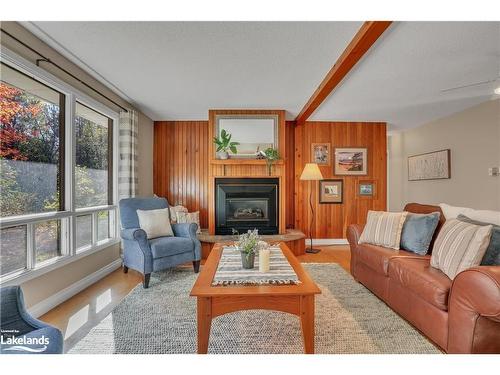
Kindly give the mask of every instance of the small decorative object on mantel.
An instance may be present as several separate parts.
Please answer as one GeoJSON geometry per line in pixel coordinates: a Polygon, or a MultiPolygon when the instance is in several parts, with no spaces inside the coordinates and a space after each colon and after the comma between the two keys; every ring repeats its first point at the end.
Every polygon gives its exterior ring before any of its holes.
{"type": "Polygon", "coordinates": [[[259,240],[260,242],[260,237],[257,229],[253,229],[255,230],[250,230],[246,233],[240,235],[237,243],[235,243],[241,254],[242,264],[243,269],[253,269],[255,261],[255,255],[258,250],[259,240]]]}
{"type": "Polygon", "coordinates": [[[213,140],[214,143],[217,147],[216,152],[219,159],[229,159],[228,150],[230,150],[233,154],[237,154],[237,150],[236,146],[240,144],[237,142],[231,142],[232,135],[229,133],[227,133],[225,129],[222,129],[220,133],[220,137],[214,137],[213,140]]]}
{"type": "Polygon", "coordinates": [[[277,160],[279,160],[280,156],[278,150],[271,147],[268,147],[264,152],[265,157],[269,176],[273,175],[272,174],[272,169],[273,163],[277,160]]]}
{"type": "Polygon", "coordinates": [[[411,181],[445,179],[451,178],[451,172],[450,165],[451,153],[449,148],[444,150],[436,151],[412,156],[408,157],[408,180],[411,181]]]}

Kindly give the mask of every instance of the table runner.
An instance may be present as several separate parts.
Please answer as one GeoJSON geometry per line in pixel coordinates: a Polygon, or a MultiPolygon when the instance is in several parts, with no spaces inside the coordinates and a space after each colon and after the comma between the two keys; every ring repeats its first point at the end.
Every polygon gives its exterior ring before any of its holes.
{"type": "Polygon", "coordinates": [[[219,262],[216,273],[212,282],[212,286],[231,285],[253,285],[272,284],[276,285],[285,284],[299,284],[300,282],[297,275],[289,263],[286,257],[279,246],[270,246],[270,270],[267,272],[259,272],[259,258],[257,253],[255,259],[255,269],[243,269],[242,264],[240,251],[233,246],[224,246],[220,261],[219,262]]]}

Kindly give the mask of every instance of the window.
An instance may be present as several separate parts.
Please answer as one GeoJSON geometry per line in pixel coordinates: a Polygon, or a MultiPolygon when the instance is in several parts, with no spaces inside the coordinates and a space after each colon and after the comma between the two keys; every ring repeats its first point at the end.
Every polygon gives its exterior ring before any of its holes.
{"type": "Polygon", "coordinates": [[[110,156],[112,141],[112,134],[111,130],[113,120],[77,102],[76,104],[75,127],[76,149],[76,158],[75,175],[76,181],[75,204],[77,208],[107,205],[110,201],[110,174],[111,160],[110,156]]]}
{"type": "Polygon", "coordinates": [[[114,204],[113,137],[116,114],[41,70],[8,52],[1,50],[2,60],[0,74],[0,274],[1,280],[28,279],[64,263],[117,241],[116,236],[116,208],[114,204]],[[74,108],[74,112],[66,108],[74,108]]]}
{"type": "Polygon", "coordinates": [[[34,80],[2,63],[1,68],[0,97],[1,108],[0,115],[0,171],[1,191],[0,200],[2,217],[61,210],[62,204],[61,200],[62,176],[61,139],[64,132],[64,95],[34,80]]]}

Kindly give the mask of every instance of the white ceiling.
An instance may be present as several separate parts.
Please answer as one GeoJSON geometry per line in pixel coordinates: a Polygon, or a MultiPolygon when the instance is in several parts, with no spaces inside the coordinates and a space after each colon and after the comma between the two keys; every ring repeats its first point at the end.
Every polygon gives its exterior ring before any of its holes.
{"type": "MultiPolygon", "coordinates": [[[[209,108],[266,108],[285,109],[290,120],[296,116],[359,28],[362,22],[58,22],[30,22],[22,24],[53,47],[107,84],[154,120],[183,119],[207,119],[209,108]]],[[[500,23],[462,22],[398,22],[392,26],[316,112],[311,116],[315,120],[387,121],[393,129],[412,127],[466,108],[492,98],[493,89],[500,85],[500,81],[442,93],[442,89],[495,79],[500,75],[500,23]]]]}

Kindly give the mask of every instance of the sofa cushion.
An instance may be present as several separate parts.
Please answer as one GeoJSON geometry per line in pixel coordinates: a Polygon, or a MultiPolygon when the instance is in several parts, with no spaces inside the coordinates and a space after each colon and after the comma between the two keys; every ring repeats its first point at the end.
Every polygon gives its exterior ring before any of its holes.
{"type": "Polygon", "coordinates": [[[362,262],[373,270],[381,274],[386,275],[388,274],[388,267],[390,259],[396,257],[416,257],[429,259],[429,256],[419,256],[414,253],[402,250],[395,250],[379,246],[368,244],[359,244],[358,247],[358,261],[362,262]]]}
{"type": "Polygon", "coordinates": [[[420,255],[426,255],[429,249],[430,244],[439,221],[440,215],[439,211],[429,214],[422,214],[408,213],[407,217],[403,226],[401,237],[401,244],[400,248],[406,250],[413,252],[420,255]]]}
{"type": "Polygon", "coordinates": [[[391,282],[396,282],[434,306],[442,310],[447,311],[448,307],[448,297],[452,282],[443,272],[430,266],[430,261],[428,257],[417,258],[401,257],[390,259],[388,270],[388,274],[391,282]]]}
{"type": "Polygon", "coordinates": [[[446,220],[455,219],[461,214],[466,216],[471,219],[479,221],[493,224],[500,225],[500,211],[484,210],[478,210],[471,208],[466,207],[452,206],[441,202],[440,206],[445,216],[446,220]]]}
{"type": "Polygon", "coordinates": [[[161,237],[149,241],[153,257],[155,259],[187,252],[195,250],[194,249],[193,241],[191,239],[182,237],[161,237]]]}

